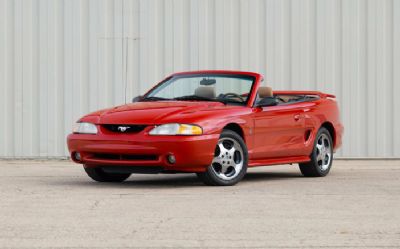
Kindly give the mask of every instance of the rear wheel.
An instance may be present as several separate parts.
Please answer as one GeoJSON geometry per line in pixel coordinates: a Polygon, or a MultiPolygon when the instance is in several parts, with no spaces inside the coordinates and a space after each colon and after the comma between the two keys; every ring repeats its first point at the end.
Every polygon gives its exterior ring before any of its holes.
{"type": "Polygon", "coordinates": [[[247,148],[242,138],[235,132],[228,130],[223,130],[216,146],[213,159],[211,165],[207,168],[206,172],[198,173],[198,177],[207,185],[220,186],[227,186],[236,184],[243,178],[247,171],[248,155],[247,148]]]}
{"type": "Polygon", "coordinates": [[[312,161],[305,163],[300,163],[299,165],[301,173],[305,176],[310,177],[319,177],[326,176],[329,172],[332,165],[333,155],[333,147],[332,138],[329,132],[326,128],[322,127],[318,132],[314,143],[314,147],[312,152],[310,156],[312,161]]]}
{"type": "Polygon", "coordinates": [[[101,168],[95,167],[85,167],[84,165],[84,169],[88,176],[94,180],[94,181],[101,182],[122,182],[126,180],[132,174],[126,173],[108,173],[104,172],[101,168]]]}

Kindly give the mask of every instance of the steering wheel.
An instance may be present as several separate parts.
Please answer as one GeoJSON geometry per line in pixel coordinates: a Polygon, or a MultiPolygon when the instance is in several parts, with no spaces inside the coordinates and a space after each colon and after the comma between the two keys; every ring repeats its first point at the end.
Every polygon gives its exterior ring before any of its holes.
{"type": "Polygon", "coordinates": [[[232,93],[225,93],[224,95],[223,93],[221,97],[223,98],[232,97],[240,99],[242,102],[246,102],[245,101],[242,96],[238,95],[240,94],[232,93]]]}

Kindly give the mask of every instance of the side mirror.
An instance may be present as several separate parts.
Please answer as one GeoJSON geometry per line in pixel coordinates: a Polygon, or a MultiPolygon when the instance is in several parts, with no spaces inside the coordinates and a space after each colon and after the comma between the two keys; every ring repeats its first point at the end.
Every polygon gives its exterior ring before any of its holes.
{"type": "Polygon", "coordinates": [[[139,95],[139,96],[134,97],[132,100],[133,103],[137,102],[141,100],[143,96],[139,95]]]}
{"type": "Polygon", "coordinates": [[[278,105],[278,101],[273,97],[268,97],[261,99],[257,104],[257,106],[263,107],[270,106],[274,106],[278,105]]]}

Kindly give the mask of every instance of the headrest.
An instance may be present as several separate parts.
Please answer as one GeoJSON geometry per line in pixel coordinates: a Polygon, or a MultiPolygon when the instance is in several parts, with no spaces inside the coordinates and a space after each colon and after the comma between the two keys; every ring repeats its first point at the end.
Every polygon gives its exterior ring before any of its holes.
{"type": "Polygon", "coordinates": [[[214,99],[216,96],[215,89],[214,87],[206,86],[199,86],[195,91],[195,95],[198,96],[208,98],[214,99]]]}
{"type": "Polygon", "coordinates": [[[258,92],[258,94],[260,98],[273,97],[273,92],[271,87],[259,87],[258,92]]]}

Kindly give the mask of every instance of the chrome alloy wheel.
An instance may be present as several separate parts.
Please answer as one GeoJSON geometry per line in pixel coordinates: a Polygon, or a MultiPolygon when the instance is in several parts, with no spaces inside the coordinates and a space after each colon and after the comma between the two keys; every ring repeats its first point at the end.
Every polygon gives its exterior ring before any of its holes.
{"type": "Polygon", "coordinates": [[[226,180],[230,180],[234,178],[241,172],[243,165],[244,161],[243,154],[243,150],[239,143],[233,139],[224,137],[226,138],[221,138],[218,142],[214,153],[214,157],[212,161],[212,169],[220,179],[226,180]]]}
{"type": "Polygon", "coordinates": [[[316,159],[319,168],[323,171],[327,170],[329,168],[332,158],[332,148],[330,140],[326,134],[321,134],[318,138],[316,145],[316,154],[317,152],[316,159]]]}

